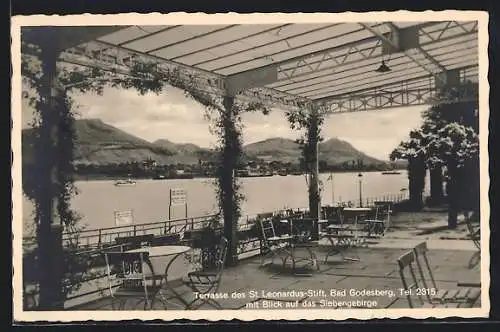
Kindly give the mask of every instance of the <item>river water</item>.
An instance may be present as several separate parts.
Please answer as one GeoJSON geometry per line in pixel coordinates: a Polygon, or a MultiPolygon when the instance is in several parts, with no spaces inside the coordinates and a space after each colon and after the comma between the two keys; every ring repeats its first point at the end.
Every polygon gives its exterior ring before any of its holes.
{"type": "MultiPolygon", "coordinates": [[[[113,181],[82,181],[77,183],[80,193],[72,199],[72,208],[82,215],[82,222],[89,229],[115,226],[114,212],[118,211],[133,210],[134,223],[138,224],[165,220],[169,214],[169,190],[173,188],[183,188],[187,193],[187,216],[199,216],[212,213],[217,210],[213,179],[198,178],[196,179],[162,180],[139,180],[135,186],[115,186],[113,181]]],[[[241,183],[246,199],[242,207],[243,215],[251,215],[264,212],[269,212],[284,208],[304,208],[308,206],[307,187],[307,181],[305,175],[293,176],[281,176],[250,178],[242,178],[241,183]]],[[[407,194],[408,181],[406,170],[398,174],[384,175],[380,172],[364,172],[362,178],[362,200],[390,195],[407,194]]],[[[321,174],[320,179],[322,183],[322,205],[330,204],[334,201],[357,201],[359,197],[359,180],[358,173],[333,173],[333,181],[328,179],[330,174],[321,174]]],[[[33,205],[25,198],[23,204],[24,236],[32,234],[32,219],[33,205]]],[[[184,206],[171,206],[170,215],[171,219],[184,217],[186,210],[184,206]]],[[[426,190],[430,187],[426,183],[426,190]]]]}

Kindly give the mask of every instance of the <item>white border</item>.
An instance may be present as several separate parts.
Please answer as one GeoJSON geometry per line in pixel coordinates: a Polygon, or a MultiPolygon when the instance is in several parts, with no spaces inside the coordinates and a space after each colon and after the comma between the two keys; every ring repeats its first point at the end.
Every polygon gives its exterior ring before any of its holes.
{"type": "Polygon", "coordinates": [[[245,321],[259,319],[311,320],[320,319],[330,320],[388,318],[410,317],[414,318],[477,317],[487,317],[490,309],[489,294],[490,279],[489,274],[489,197],[488,150],[489,86],[487,78],[488,70],[488,12],[447,10],[439,12],[430,11],[418,12],[401,11],[391,12],[343,13],[329,14],[323,13],[307,14],[303,13],[291,14],[278,13],[266,14],[239,14],[169,13],[99,15],[87,14],[62,16],[52,15],[12,16],[11,31],[11,49],[13,70],[12,81],[12,139],[13,163],[12,170],[13,186],[12,190],[13,212],[13,306],[13,321],[40,321],[63,322],[92,320],[113,321],[124,319],[140,319],[144,320],[203,319],[212,321],[238,319],[245,321]],[[312,310],[303,309],[289,310],[231,310],[213,311],[209,310],[191,311],[154,311],[150,312],[126,311],[119,315],[109,311],[82,311],[24,312],[22,306],[22,231],[21,144],[21,118],[20,27],[27,26],[54,25],[52,26],[134,25],[221,24],[229,24],[309,23],[379,21],[447,21],[449,20],[477,20],[479,33],[478,44],[479,52],[480,124],[481,214],[481,281],[482,289],[481,296],[482,308],[464,309],[372,309],[336,310],[332,309],[312,310]]]}

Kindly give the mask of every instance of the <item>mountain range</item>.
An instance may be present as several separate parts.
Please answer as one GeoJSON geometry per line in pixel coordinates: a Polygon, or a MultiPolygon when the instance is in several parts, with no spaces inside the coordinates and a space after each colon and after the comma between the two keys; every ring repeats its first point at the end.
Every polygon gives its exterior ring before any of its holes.
{"type": "MultiPolygon", "coordinates": [[[[103,122],[99,119],[82,119],[75,122],[76,141],[75,146],[75,159],[77,163],[90,164],[103,164],[134,162],[140,162],[147,159],[154,159],[160,164],[195,164],[201,160],[212,160],[215,156],[215,151],[200,147],[194,144],[180,144],[164,139],[160,139],[154,142],[149,142],[103,122]]],[[[245,159],[257,159],[271,161],[290,162],[297,165],[300,155],[300,149],[299,144],[292,140],[283,138],[272,138],[249,144],[243,147],[245,159]]],[[[359,151],[347,142],[333,138],[319,144],[319,159],[332,165],[362,159],[364,164],[388,164],[389,162],[379,160],[359,151]]],[[[33,140],[34,136],[34,129],[24,129],[22,134],[23,162],[30,162],[34,154],[33,140]]]]}

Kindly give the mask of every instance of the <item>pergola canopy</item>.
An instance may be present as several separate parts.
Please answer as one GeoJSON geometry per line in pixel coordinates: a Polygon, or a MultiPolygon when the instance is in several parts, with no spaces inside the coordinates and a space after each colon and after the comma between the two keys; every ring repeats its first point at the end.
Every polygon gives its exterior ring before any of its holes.
{"type": "Polygon", "coordinates": [[[158,71],[179,68],[183,79],[196,79],[200,90],[221,95],[234,95],[238,98],[259,100],[280,108],[301,107],[305,104],[314,103],[327,112],[334,113],[417,105],[429,103],[441,87],[463,87],[466,81],[478,82],[478,21],[440,21],[436,22],[393,22],[365,23],[299,24],[188,25],[91,27],[59,27],[55,29],[67,29],[74,35],[77,31],[81,45],[66,44],[60,56],[60,61],[127,74],[135,58],[158,63],[158,71]],[[392,69],[383,73],[375,71],[383,61],[392,69]]]}

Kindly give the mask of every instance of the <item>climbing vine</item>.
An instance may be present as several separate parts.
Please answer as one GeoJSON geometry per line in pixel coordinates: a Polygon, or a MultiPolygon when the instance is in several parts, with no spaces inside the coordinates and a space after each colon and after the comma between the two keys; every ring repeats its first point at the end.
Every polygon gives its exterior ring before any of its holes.
{"type": "MultiPolygon", "coordinates": [[[[321,132],[321,127],[324,121],[324,114],[320,113],[314,109],[310,109],[305,105],[300,105],[299,110],[291,110],[286,112],[285,115],[289,123],[292,130],[296,130],[303,131],[302,136],[295,141],[299,144],[301,151],[301,155],[300,164],[302,165],[302,169],[312,176],[314,174],[313,169],[317,162],[317,155],[318,143],[322,141],[321,132]]],[[[317,179],[320,188],[315,188],[310,185],[308,189],[309,197],[309,204],[311,208],[311,213],[314,214],[319,213],[319,211],[313,212],[320,203],[320,189],[322,185],[321,181],[317,179]]]]}

